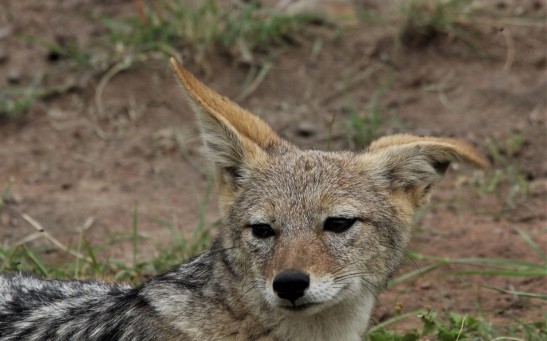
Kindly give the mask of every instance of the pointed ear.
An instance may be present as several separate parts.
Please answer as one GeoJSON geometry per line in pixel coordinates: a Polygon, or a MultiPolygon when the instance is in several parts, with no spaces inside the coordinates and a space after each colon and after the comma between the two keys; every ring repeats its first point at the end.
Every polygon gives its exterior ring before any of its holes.
{"type": "Polygon", "coordinates": [[[174,71],[184,90],[190,103],[197,115],[200,125],[202,138],[210,158],[214,161],[219,178],[222,193],[228,196],[228,201],[235,193],[241,180],[250,169],[265,160],[269,152],[289,146],[286,142],[280,139],[264,121],[243,109],[233,102],[205,86],[179,64],[175,59],[171,58],[170,62],[174,71]]]}
{"type": "Polygon", "coordinates": [[[373,142],[366,151],[366,155],[372,158],[373,167],[387,182],[391,192],[398,195],[402,194],[408,199],[414,208],[420,207],[428,201],[432,187],[437,183],[444,174],[452,161],[463,160],[483,168],[488,168],[488,162],[468,143],[455,139],[431,137],[419,137],[411,135],[402,134],[383,137],[373,142]]]}

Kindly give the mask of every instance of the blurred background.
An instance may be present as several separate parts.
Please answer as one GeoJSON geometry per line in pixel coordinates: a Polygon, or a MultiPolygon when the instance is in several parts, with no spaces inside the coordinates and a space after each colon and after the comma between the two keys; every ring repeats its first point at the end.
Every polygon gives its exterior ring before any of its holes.
{"type": "Polygon", "coordinates": [[[211,165],[202,157],[196,123],[169,68],[168,57],[175,56],[203,82],[265,119],[283,137],[304,148],[362,150],[374,139],[392,132],[455,137],[470,141],[490,159],[493,168],[486,173],[455,163],[427,206],[416,216],[414,236],[406,261],[387,292],[379,297],[370,340],[467,339],[502,339],[545,340],[547,269],[547,200],[546,122],[547,106],[547,5],[544,1],[518,0],[301,0],[227,1],[141,0],[21,0],[0,2],[0,271],[31,271],[46,277],[96,277],[137,283],[207,248],[220,225],[211,165]]]}

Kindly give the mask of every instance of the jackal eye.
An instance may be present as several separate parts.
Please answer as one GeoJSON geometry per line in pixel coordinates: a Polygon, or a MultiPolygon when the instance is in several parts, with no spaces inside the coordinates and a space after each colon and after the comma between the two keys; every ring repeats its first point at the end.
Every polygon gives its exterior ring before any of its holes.
{"type": "Polygon", "coordinates": [[[264,239],[270,237],[275,236],[275,232],[270,225],[266,224],[263,224],[259,223],[261,224],[252,224],[248,225],[252,230],[252,232],[253,236],[260,239],[264,239]]]}
{"type": "Polygon", "coordinates": [[[324,230],[336,233],[341,233],[349,229],[357,220],[357,218],[332,217],[328,217],[325,221],[324,226],[324,230]]]}

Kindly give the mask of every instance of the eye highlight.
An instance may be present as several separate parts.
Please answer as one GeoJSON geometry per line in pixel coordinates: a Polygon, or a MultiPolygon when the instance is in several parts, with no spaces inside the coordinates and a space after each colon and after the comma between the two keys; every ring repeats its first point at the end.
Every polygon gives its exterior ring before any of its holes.
{"type": "Polygon", "coordinates": [[[257,224],[249,224],[248,227],[252,229],[252,233],[255,238],[261,239],[265,239],[276,235],[275,231],[272,228],[269,224],[259,223],[257,224]]]}
{"type": "Polygon", "coordinates": [[[357,218],[334,217],[328,217],[325,221],[323,229],[326,231],[337,233],[340,233],[344,232],[350,228],[357,220],[357,218]]]}

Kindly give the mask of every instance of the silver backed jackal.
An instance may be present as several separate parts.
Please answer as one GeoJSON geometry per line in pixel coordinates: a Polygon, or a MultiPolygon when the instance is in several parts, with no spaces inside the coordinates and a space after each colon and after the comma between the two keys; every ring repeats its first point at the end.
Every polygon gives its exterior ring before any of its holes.
{"type": "Polygon", "coordinates": [[[397,135],[380,138],[362,152],[326,152],[314,150],[301,150],[277,136],[265,122],[203,85],[173,59],[172,66],[198,116],[206,149],[216,168],[224,226],[210,250],[136,288],[93,281],[75,281],[43,280],[20,274],[0,275],[0,340],[359,340],[365,333],[375,296],[383,289],[398,265],[409,239],[413,212],[428,200],[431,191],[452,161],[462,159],[483,167],[487,164],[469,144],[453,139],[397,135]]]}

